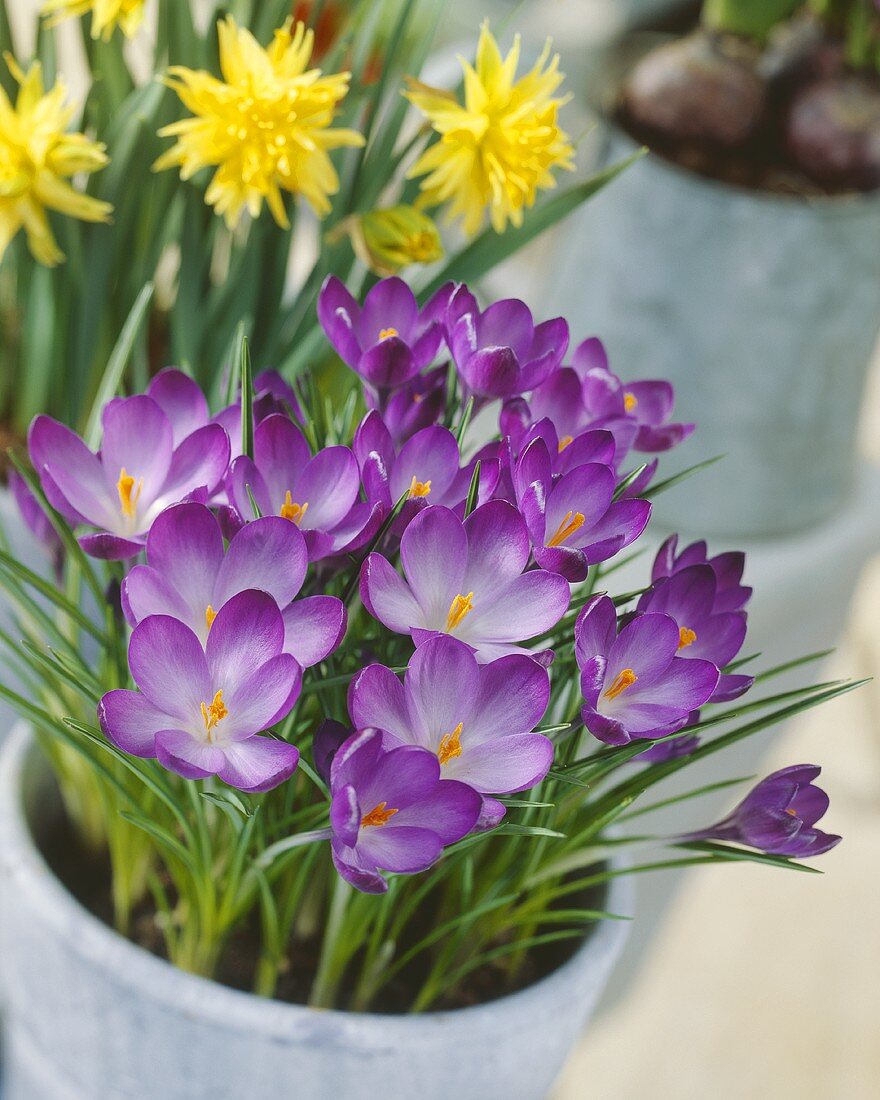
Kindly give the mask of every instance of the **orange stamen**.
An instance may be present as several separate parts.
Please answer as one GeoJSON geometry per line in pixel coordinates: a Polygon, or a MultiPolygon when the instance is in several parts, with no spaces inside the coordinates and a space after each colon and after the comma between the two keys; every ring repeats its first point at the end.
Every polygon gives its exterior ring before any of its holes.
{"type": "Polygon", "coordinates": [[[636,682],[638,678],[632,669],[626,667],[617,676],[610,687],[604,693],[604,697],[610,700],[615,699],[624,692],[636,682]]]}
{"type": "Polygon", "coordinates": [[[455,729],[450,733],[443,736],[441,739],[437,754],[438,759],[441,766],[445,766],[449,761],[462,755],[461,736],[463,727],[463,723],[459,722],[455,729]]]}
{"type": "Polygon", "coordinates": [[[398,811],[396,808],[386,809],[387,803],[383,800],[369,812],[362,817],[361,822],[361,827],[380,827],[385,825],[398,811]]]}
{"type": "Polygon", "coordinates": [[[560,546],[571,535],[575,533],[585,523],[585,517],[582,513],[569,510],[564,517],[550,541],[546,544],[548,548],[560,546]]]}

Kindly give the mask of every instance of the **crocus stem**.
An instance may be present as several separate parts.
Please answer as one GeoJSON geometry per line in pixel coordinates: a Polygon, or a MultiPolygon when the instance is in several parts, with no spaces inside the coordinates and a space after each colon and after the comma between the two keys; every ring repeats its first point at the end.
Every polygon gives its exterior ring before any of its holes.
{"type": "Polygon", "coordinates": [[[326,928],[323,939],[318,970],[312,987],[309,1003],[312,1007],[325,1008],[332,1007],[338,981],[340,976],[336,971],[336,949],[345,921],[345,914],[352,891],[351,887],[340,876],[335,884],[326,928]]]}

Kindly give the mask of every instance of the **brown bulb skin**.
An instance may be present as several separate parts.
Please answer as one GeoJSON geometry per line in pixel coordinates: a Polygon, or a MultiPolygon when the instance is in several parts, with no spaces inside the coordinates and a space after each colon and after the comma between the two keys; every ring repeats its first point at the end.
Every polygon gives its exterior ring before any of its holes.
{"type": "Polygon", "coordinates": [[[691,35],[653,50],[635,65],[623,89],[622,109],[638,128],[673,141],[701,141],[728,148],[745,144],[758,127],[766,107],[767,87],[756,66],[757,53],[740,41],[698,30],[691,35]]]}
{"type": "Polygon", "coordinates": [[[838,77],[821,80],[808,86],[798,93],[792,102],[787,123],[786,142],[790,156],[806,175],[823,186],[866,191],[880,187],[880,81],[851,73],[838,77]]]}

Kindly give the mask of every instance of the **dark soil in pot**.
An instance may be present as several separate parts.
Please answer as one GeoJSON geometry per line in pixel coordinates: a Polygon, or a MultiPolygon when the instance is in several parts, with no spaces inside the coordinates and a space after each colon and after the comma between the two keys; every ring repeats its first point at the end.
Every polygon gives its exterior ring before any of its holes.
{"type": "MultiPolygon", "coordinates": [[[[63,812],[41,821],[36,844],[51,870],[78,902],[103,923],[113,926],[110,861],[85,848],[63,812]]],[[[431,1010],[453,1010],[489,1002],[536,983],[570,959],[584,942],[574,937],[531,950],[512,980],[507,968],[488,965],[470,974],[462,989],[433,1005],[431,1010]]],[[[248,992],[252,990],[261,948],[258,920],[233,933],[214,979],[226,986],[248,992]]],[[[317,970],[320,941],[318,937],[290,941],[286,967],[275,992],[276,1000],[305,1005],[317,970]]],[[[370,1007],[371,1012],[398,1014],[407,1012],[428,971],[417,958],[392,981],[370,1007]]],[[[162,959],[167,959],[162,932],[152,902],[147,898],[132,914],[130,938],[134,943],[162,959]]],[[[436,924],[428,907],[419,912],[411,930],[413,942],[424,935],[436,924]]],[[[599,885],[577,900],[578,906],[601,910],[606,891],[599,885]]],[[[346,1009],[353,989],[343,983],[337,1007],[346,1009]]],[[[408,942],[401,942],[400,951],[406,951],[408,942]]],[[[566,926],[556,923],[553,932],[566,926]]],[[[590,936],[594,924],[585,933],[590,936]]]]}
{"type": "Polygon", "coordinates": [[[829,36],[809,17],[779,27],[764,49],[745,38],[714,32],[700,25],[700,3],[686,3],[640,30],[652,33],[653,45],[629,69],[610,108],[614,120],[637,141],[686,170],[733,185],[766,192],[804,196],[827,196],[880,189],[880,79],[876,74],[848,69],[840,42],[829,36]],[[657,34],[668,39],[657,46],[657,34]]]}

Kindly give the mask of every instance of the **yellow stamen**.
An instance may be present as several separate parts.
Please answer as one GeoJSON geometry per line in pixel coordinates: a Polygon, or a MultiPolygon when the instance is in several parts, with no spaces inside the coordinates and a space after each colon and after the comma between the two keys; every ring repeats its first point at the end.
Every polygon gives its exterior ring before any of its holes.
{"type": "Polygon", "coordinates": [[[796,810],[792,808],[789,808],[785,810],[786,813],[796,818],[797,814],[796,810]]]}
{"type": "Polygon", "coordinates": [[[285,499],[280,510],[280,516],[294,523],[299,527],[309,506],[308,501],[301,505],[292,501],[291,492],[289,489],[285,495],[285,499]]]}
{"type": "Polygon", "coordinates": [[[386,824],[398,811],[396,808],[386,809],[387,803],[383,801],[376,805],[371,811],[363,816],[361,820],[361,827],[380,827],[386,824]]]}
{"type": "Polygon", "coordinates": [[[409,489],[409,498],[422,498],[428,496],[431,491],[431,480],[424,482],[420,482],[414,475],[409,489]]]}
{"type": "Polygon", "coordinates": [[[604,697],[610,700],[615,699],[624,692],[636,682],[638,678],[632,669],[626,667],[617,675],[610,688],[604,692],[604,697]]]}
{"type": "Polygon", "coordinates": [[[136,479],[128,474],[126,468],[122,466],[117,486],[122,514],[127,517],[135,517],[137,504],[143,488],[143,478],[136,479]]]}
{"type": "Polygon", "coordinates": [[[626,412],[631,412],[638,406],[638,400],[634,394],[628,391],[624,393],[624,407],[626,412]]]}
{"type": "Polygon", "coordinates": [[[565,542],[568,537],[576,532],[585,523],[585,517],[582,513],[569,510],[565,515],[552,538],[546,545],[549,547],[556,547],[565,542]]]}
{"type": "Polygon", "coordinates": [[[446,625],[446,633],[450,632],[461,623],[466,616],[473,610],[473,594],[475,593],[471,592],[466,595],[458,594],[451,603],[446,625]]]}
{"type": "Polygon", "coordinates": [[[393,327],[380,329],[379,337],[380,341],[389,338],[396,337],[400,334],[397,329],[393,327]]]}
{"type": "Polygon", "coordinates": [[[461,739],[461,735],[463,727],[463,723],[459,722],[455,729],[450,733],[443,736],[441,739],[437,754],[438,759],[441,766],[445,766],[450,760],[461,756],[462,752],[461,739]]]}
{"type": "Polygon", "coordinates": [[[201,704],[201,711],[206,730],[210,735],[210,731],[222,720],[229,714],[228,710],[223,702],[223,691],[218,689],[210,705],[206,705],[203,701],[201,704]]]}
{"type": "Polygon", "coordinates": [[[206,609],[205,614],[206,627],[210,630],[210,629],[217,614],[213,607],[209,604],[206,609]]]}
{"type": "Polygon", "coordinates": [[[686,648],[694,643],[697,639],[697,633],[686,627],[680,627],[678,650],[686,648]]]}
{"type": "Polygon", "coordinates": [[[566,435],[559,440],[558,447],[558,453],[562,453],[573,441],[573,437],[570,435],[566,435]]]}

